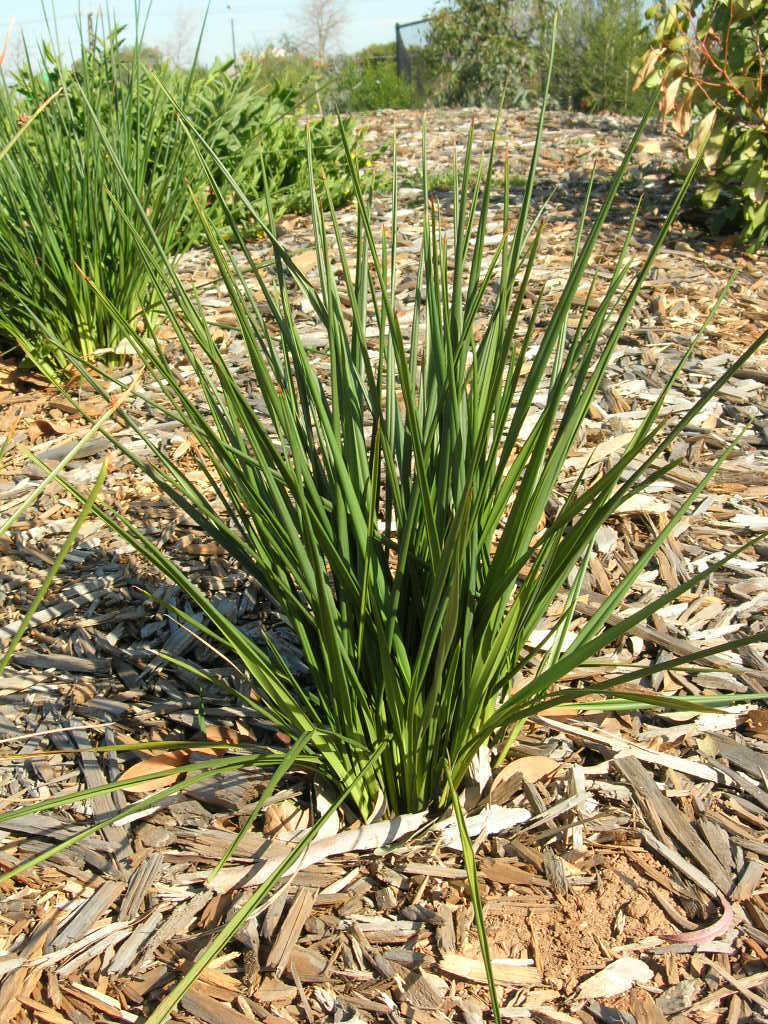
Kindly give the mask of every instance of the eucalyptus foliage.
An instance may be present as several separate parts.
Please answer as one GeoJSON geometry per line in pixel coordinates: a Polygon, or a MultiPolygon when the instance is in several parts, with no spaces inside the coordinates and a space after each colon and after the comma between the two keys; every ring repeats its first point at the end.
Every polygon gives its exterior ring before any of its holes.
{"type": "MultiPolygon", "coordinates": [[[[727,564],[729,553],[654,601],[631,603],[616,626],[613,617],[667,538],[695,503],[717,466],[695,487],[608,597],[578,629],[572,616],[596,533],[621,505],[676,469],[669,447],[766,337],[750,346],[680,419],[670,421],[663,412],[665,396],[684,371],[693,341],[616,462],[570,488],[555,510],[552,495],[629,315],[682,202],[682,191],[640,269],[633,271],[626,241],[601,301],[584,304],[571,330],[574,303],[642,129],[641,125],[593,221],[587,219],[588,194],[568,277],[552,311],[522,311],[538,256],[540,229],[532,215],[532,201],[543,114],[520,210],[514,211],[504,190],[502,239],[486,250],[495,152],[487,153],[487,170],[473,174],[471,130],[463,167],[454,166],[454,208],[449,223],[431,201],[424,155],[423,234],[410,323],[398,311],[398,185],[394,175],[391,230],[378,238],[352,152],[346,154],[358,214],[354,252],[347,256],[333,206],[313,188],[311,205],[320,285],[314,287],[279,241],[274,222],[262,225],[272,244],[276,285],[271,285],[244,245],[228,247],[203,207],[199,214],[233,307],[266,412],[259,410],[215,343],[201,307],[181,284],[159,238],[137,242],[200,391],[195,395],[151,330],[139,335],[102,294],[102,300],[132,342],[156,388],[143,397],[154,414],[174,419],[195,439],[190,454],[198,472],[177,464],[123,408],[117,415],[148,444],[148,457],[123,449],[165,493],[263,587],[301,646],[306,669],[291,669],[268,636],[250,638],[215,607],[174,561],[125,519],[102,508],[100,515],[171,579],[205,613],[204,638],[240,667],[261,715],[292,737],[311,736],[304,761],[339,788],[349,786],[364,749],[382,748],[381,758],[351,785],[351,799],[365,818],[383,803],[392,814],[447,802],[446,757],[457,789],[477,752],[535,713],[600,694],[605,706],[628,707],[687,703],[646,689],[630,694],[623,685],[646,675],[646,668],[623,669],[600,683],[567,684],[563,677],[612,646],[632,628],[727,564]],[[331,368],[326,387],[306,349],[292,311],[290,281],[295,281],[327,332],[331,368]],[[546,615],[556,615],[548,644],[534,637],[546,615]],[[243,259],[265,297],[266,308],[245,283],[243,259]],[[543,389],[547,402],[539,411],[534,398],[543,389]]],[[[223,168],[189,123],[189,147],[197,151],[219,203],[227,204],[215,178],[223,168]]],[[[743,636],[700,654],[733,650],[749,641],[743,636]]],[[[701,697],[699,706],[732,702],[734,695],[701,697]]],[[[667,664],[676,668],[696,659],[680,657],[667,664]]],[[[95,386],[120,388],[93,375],[95,386]]],[[[142,209],[137,196],[126,220],[142,209]]],[[[306,158],[314,181],[312,146],[306,158]]]]}
{"type": "Polygon", "coordinates": [[[636,83],[661,90],[661,114],[669,119],[674,129],[689,139],[689,156],[694,159],[703,149],[700,202],[710,213],[708,219],[713,231],[739,231],[742,240],[751,250],[764,246],[768,236],[768,6],[764,0],[677,0],[653,5],[647,13],[654,26],[653,40],[641,63],[636,83]]]}

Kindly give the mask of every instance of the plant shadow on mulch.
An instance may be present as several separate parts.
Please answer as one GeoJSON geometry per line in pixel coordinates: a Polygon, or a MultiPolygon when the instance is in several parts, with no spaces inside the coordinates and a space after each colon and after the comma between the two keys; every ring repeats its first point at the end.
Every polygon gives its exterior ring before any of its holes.
{"type": "MultiPolygon", "coordinates": [[[[638,204],[640,208],[635,233],[636,238],[645,243],[651,243],[670,210],[682,178],[664,165],[642,171],[630,171],[621,185],[605,223],[604,233],[612,228],[628,229],[638,204]]],[[[741,251],[736,234],[712,231],[712,214],[701,206],[693,186],[686,196],[666,243],[667,248],[678,242],[685,242],[694,252],[702,254],[716,250],[738,256],[741,251]]],[[[561,177],[538,176],[534,187],[533,210],[536,215],[543,208],[545,224],[549,216],[579,220],[590,183],[589,177],[581,173],[571,172],[561,177]]],[[[602,173],[594,178],[589,204],[588,229],[606,196],[612,176],[602,173]]],[[[430,187],[429,195],[439,203],[444,216],[453,216],[453,186],[446,182],[430,187]]],[[[510,187],[510,202],[513,212],[522,202],[524,181],[515,180],[510,187]]],[[[504,202],[503,179],[495,178],[490,203],[498,209],[504,202]]]]}

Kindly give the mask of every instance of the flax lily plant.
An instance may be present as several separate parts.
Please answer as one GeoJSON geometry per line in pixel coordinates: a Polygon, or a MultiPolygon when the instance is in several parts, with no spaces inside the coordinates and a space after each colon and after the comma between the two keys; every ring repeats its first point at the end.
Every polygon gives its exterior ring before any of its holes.
{"type": "MultiPolygon", "coordinates": [[[[13,634],[4,650],[0,650],[0,677],[7,667],[16,648],[23,637],[35,612],[44,599],[62,563],[73,546],[84,523],[90,514],[106,475],[103,469],[93,489],[84,502],[82,509],[29,608],[13,634]]],[[[114,411],[111,405],[74,446],[68,456],[46,474],[39,486],[20,503],[15,512],[0,522],[0,539],[6,536],[14,525],[28,509],[32,507],[43,492],[66,466],[100,430],[114,411]]],[[[59,92],[55,92],[42,102],[30,117],[23,122],[0,149],[0,165],[4,161],[13,148],[29,128],[59,96],[59,92]]],[[[13,446],[13,425],[0,441],[0,470],[13,446]]],[[[8,36],[0,54],[0,68],[3,63],[8,41],[8,36]]]]}
{"type": "MultiPolygon", "coordinates": [[[[589,218],[587,194],[568,277],[551,312],[543,313],[540,294],[528,316],[523,311],[539,255],[540,227],[531,213],[543,111],[527,182],[517,211],[503,190],[503,238],[487,246],[494,150],[487,154],[487,170],[473,173],[471,131],[463,166],[454,165],[454,211],[448,224],[430,197],[424,156],[423,235],[411,315],[406,323],[398,310],[398,184],[394,172],[391,230],[378,238],[350,148],[346,148],[358,216],[353,254],[346,253],[338,220],[313,168],[312,214],[319,284],[313,285],[279,241],[273,219],[263,225],[275,256],[273,284],[242,244],[225,245],[203,209],[198,212],[229,295],[264,406],[260,412],[219,349],[199,304],[182,284],[147,222],[135,237],[200,390],[194,394],[151,330],[140,336],[111,309],[155,383],[143,396],[154,413],[175,419],[194,439],[195,475],[152,442],[125,405],[117,415],[148,444],[148,458],[123,449],[172,500],[262,586],[301,645],[306,669],[293,671],[267,636],[250,638],[216,608],[173,561],[128,521],[103,509],[101,515],[164,573],[205,613],[204,638],[241,667],[262,715],[294,738],[310,734],[306,757],[337,789],[350,788],[351,800],[365,819],[378,810],[397,813],[450,803],[450,783],[458,789],[479,749],[496,744],[529,716],[599,695],[614,707],[683,706],[686,700],[625,687],[647,675],[647,667],[625,667],[599,682],[569,683],[563,678],[605,652],[635,626],[726,565],[733,551],[659,598],[620,609],[660,548],[693,506],[730,449],[687,497],[610,595],[579,625],[573,614],[598,529],[625,503],[674,471],[668,448],[766,338],[755,341],[678,420],[665,417],[664,398],[684,371],[695,337],[619,458],[593,475],[582,474],[553,509],[552,495],[644,282],[678,212],[694,166],[639,270],[632,267],[628,249],[634,218],[602,299],[581,305],[574,330],[574,302],[644,125],[640,126],[596,214],[589,218]],[[295,281],[327,333],[330,371],[326,384],[308,355],[292,311],[290,283],[295,281]],[[351,784],[364,751],[381,747],[381,757],[351,784]],[[536,632],[548,612],[560,608],[544,642],[536,632]],[[245,272],[257,278],[262,296],[248,289],[245,272]],[[539,393],[547,398],[531,427],[539,393]]],[[[205,141],[187,124],[190,144],[204,165],[223,172],[205,141]]],[[[699,660],[767,637],[763,632],[700,651],[699,660]]],[[[699,698],[697,706],[726,704],[732,694],[699,698]]],[[[120,383],[92,372],[92,381],[106,392],[120,383]]],[[[679,657],[666,667],[690,667],[695,659],[679,657]]],[[[138,196],[125,221],[141,210],[138,196]]]]}

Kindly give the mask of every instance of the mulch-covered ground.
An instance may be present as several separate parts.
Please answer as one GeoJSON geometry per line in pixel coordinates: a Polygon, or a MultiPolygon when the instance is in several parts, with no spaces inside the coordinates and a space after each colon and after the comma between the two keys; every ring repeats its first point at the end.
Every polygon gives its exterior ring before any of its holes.
{"type": "MultiPolygon", "coordinates": [[[[469,813],[504,1019],[549,1022],[714,1022],[768,1019],[768,713],[753,705],[728,714],[584,714],[531,721],[469,813]]],[[[208,877],[259,796],[265,778],[244,772],[221,783],[201,783],[176,799],[98,833],[0,886],[0,1020],[79,1022],[141,1020],[310,821],[319,801],[312,780],[294,776],[220,875],[208,877]]],[[[340,819],[185,997],[176,1019],[214,1024],[266,1021],[478,1021],[489,1018],[489,1002],[455,826],[421,817],[367,825],[340,819]]],[[[200,737],[201,707],[208,741],[256,742],[266,735],[257,716],[157,657],[161,651],[211,667],[217,656],[157,607],[157,598],[174,605],[179,595],[95,521],[88,523],[0,685],[0,812],[118,778],[137,758],[89,753],[91,745],[200,737]]],[[[636,629],[605,663],[642,665],[657,692],[694,694],[768,689],[767,644],[713,659],[705,676],[664,669],[667,659],[768,624],[768,351],[750,361],[674,444],[680,467],[642,501],[626,506],[599,534],[578,610],[583,616],[607,593],[729,443],[735,445],[716,479],[640,578],[632,597],[657,596],[725,551],[747,545],[725,570],[636,629]]],[[[589,460],[591,474],[610,464],[661,389],[734,269],[739,275],[668,401],[669,412],[680,414],[768,324],[768,254],[754,257],[703,236],[693,216],[674,229],[634,310],[553,500],[558,501],[589,460]]],[[[547,119],[536,205],[548,200],[541,250],[524,305],[530,315],[540,292],[542,324],[567,276],[586,184],[594,166],[598,201],[635,125],[627,119],[553,113],[547,119]]],[[[268,630],[287,658],[298,655],[291,636],[271,619],[258,589],[121,457],[112,459],[105,497],[144,526],[245,630],[268,630]]],[[[0,645],[6,644],[79,511],[61,488],[51,488],[0,545],[0,645]]],[[[644,199],[631,252],[640,264],[675,193],[670,169],[682,154],[674,140],[651,129],[639,149],[594,263],[597,292],[578,301],[599,302],[636,202],[644,199]]],[[[9,363],[0,368],[0,429],[52,462],[67,453],[87,427],[64,399],[9,363]]],[[[368,146],[383,172],[394,126],[401,177],[398,302],[405,313],[412,300],[420,238],[421,113],[385,112],[366,118],[368,146]]],[[[0,824],[0,869],[8,869],[139,798],[130,792],[110,794],[0,824]]],[[[183,279],[197,289],[229,359],[249,385],[247,358],[224,287],[208,254],[200,250],[183,258],[183,279]]],[[[474,119],[478,154],[488,142],[496,115],[487,111],[432,111],[428,116],[428,153],[440,203],[450,208],[445,171],[474,119]]],[[[526,171],[534,139],[535,113],[510,112],[501,121],[497,172],[508,152],[514,182],[526,171]]],[[[0,471],[0,521],[35,487],[40,473],[17,446],[0,471]]],[[[296,290],[297,320],[322,376],[327,360],[322,331],[296,290]]],[[[312,273],[311,227],[306,217],[284,220],[283,239],[312,273]]],[[[83,487],[96,479],[107,445],[97,439],[66,470],[83,487]]],[[[150,434],[183,464],[190,441],[172,422],[149,422],[150,434]]],[[[488,244],[499,242],[501,194],[493,199],[488,244]]],[[[77,397],[91,415],[102,411],[102,401],[82,388],[77,397]]],[[[388,194],[375,199],[376,222],[390,222],[388,194]]],[[[352,240],[355,214],[345,211],[340,225],[352,240]]]]}

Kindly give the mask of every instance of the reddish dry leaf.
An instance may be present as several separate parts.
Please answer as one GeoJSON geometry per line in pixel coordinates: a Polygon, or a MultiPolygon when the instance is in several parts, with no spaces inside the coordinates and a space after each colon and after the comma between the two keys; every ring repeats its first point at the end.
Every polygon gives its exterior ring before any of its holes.
{"type": "Polygon", "coordinates": [[[750,733],[762,736],[768,736],[768,708],[758,708],[748,712],[743,723],[746,730],[750,733]]]}
{"type": "Polygon", "coordinates": [[[721,894],[720,898],[724,911],[721,917],[711,925],[694,931],[676,933],[663,936],[664,940],[671,943],[701,944],[713,941],[723,935],[732,927],[734,920],[734,914],[732,906],[721,894]]]}
{"type": "MultiPolygon", "coordinates": [[[[238,746],[240,739],[237,730],[232,727],[213,724],[207,724],[205,731],[205,738],[215,743],[226,744],[232,746],[238,746]]],[[[197,749],[194,753],[201,754],[208,754],[212,756],[225,756],[228,752],[220,747],[216,748],[210,748],[206,747],[197,749]]]]}
{"type": "MultiPolygon", "coordinates": [[[[180,750],[162,752],[141,760],[124,771],[117,780],[122,783],[186,764],[190,756],[188,751],[180,750]]],[[[158,791],[178,781],[179,775],[167,775],[162,777],[139,782],[135,782],[124,787],[125,792],[140,794],[146,794],[158,791]]]]}

